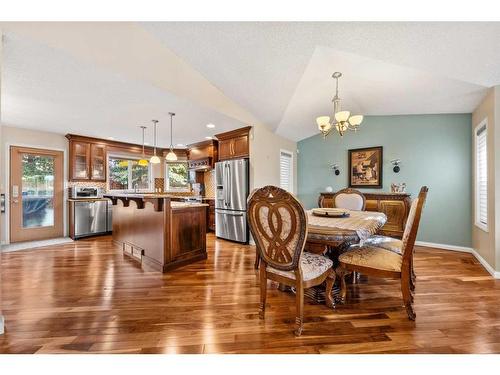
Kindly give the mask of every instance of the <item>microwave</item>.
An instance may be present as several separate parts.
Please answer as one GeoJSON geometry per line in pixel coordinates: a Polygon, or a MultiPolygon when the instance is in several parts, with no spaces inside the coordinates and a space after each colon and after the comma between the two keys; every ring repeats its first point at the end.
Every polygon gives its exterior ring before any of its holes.
{"type": "Polygon", "coordinates": [[[102,193],[101,188],[97,187],[81,187],[75,186],[71,188],[71,198],[100,198],[102,197],[102,193]]]}

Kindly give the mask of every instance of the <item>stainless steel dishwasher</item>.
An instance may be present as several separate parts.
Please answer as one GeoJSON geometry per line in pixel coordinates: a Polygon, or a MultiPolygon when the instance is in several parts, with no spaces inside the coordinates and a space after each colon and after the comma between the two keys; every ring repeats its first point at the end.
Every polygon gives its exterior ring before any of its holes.
{"type": "Polygon", "coordinates": [[[74,237],[77,238],[106,233],[108,230],[108,200],[97,200],[95,201],[74,201],[74,237]]]}

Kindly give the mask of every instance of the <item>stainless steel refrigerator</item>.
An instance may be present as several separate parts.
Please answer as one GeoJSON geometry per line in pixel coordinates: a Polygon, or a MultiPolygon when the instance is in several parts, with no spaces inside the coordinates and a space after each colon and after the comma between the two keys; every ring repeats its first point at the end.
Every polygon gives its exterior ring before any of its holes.
{"type": "Polygon", "coordinates": [[[247,212],[246,214],[248,193],[249,187],[249,176],[248,159],[237,159],[235,160],[223,161],[215,163],[216,177],[216,191],[215,214],[216,236],[221,238],[244,243],[248,242],[247,212]]]}

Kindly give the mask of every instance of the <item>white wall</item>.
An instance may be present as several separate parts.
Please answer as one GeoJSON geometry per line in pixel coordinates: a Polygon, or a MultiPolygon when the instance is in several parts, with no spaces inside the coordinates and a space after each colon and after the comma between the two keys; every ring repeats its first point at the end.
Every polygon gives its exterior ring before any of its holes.
{"type": "Polygon", "coordinates": [[[297,143],[289,140],[278,135],[269,130],[266,126],[258,124],[253,126],[250,137],[250,190],[268,185],[272,185],[279,186],[280,182],[280,149],[289,151],[293,153],[293,185],[294,193],[297,194],[297,143]]]}
{"type": "MultiPolygon", "coordinates": [[[[474,111],[472,117],[472,123],[473,131],[479,123],[485,119],[488,121],[488,153],[487,157],[488,169],[488,232],[483,231],[474,224],[472,225],[473,243],[473,248],[478,255],[490,266],[489,270],[495,270],[497,275],[500,270],[500,131],[497,130],[500,128],[500,85],[490,89],[488,93],[481,103],[474,111]]],[[[475,158],[473,164],[473,180],[472,182],[474,191],[473,208],[472,213],[475,214],[475,158]]],[[[473,143],[473,155],[475,155],[474,142],[473,143]]]]}
{"type": "MultiPolygon", "coordinates": [[[[2,63],[3,61],[2,56],[3,38],[3,34],[0,28],[0,171],[3,171],[2,161],[3,161],[1,141],[2,141],[2,131],[1,120],[2,122],[1,106],[2,92],[1,94],[2,80],[2,63]]],[[[1,244],[1,233],[3,225],[4,220],[3,213],[0,217],[0,335],[4,333],[4,318],[2,314],[2,269],[1,263],[2,265],[1,258],[2,253],[1,244]]],[[[0,180],[0,193],[4,193],[3,184],[0,180]]]]}

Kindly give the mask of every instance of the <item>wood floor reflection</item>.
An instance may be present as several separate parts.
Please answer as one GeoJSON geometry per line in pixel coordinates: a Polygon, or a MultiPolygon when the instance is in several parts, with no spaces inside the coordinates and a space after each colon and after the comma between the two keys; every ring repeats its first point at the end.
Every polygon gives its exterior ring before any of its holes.
{"type": "Polygon", "coordinates": [[[209,235],[208,259],[167,274],[143,271],[114,248],[110,236],[26,251],[2,254],[3,301],[2,307],[6,320],[6,334],[0,337],[0,353],[479,353],[500,352],[500,281],[494,281],[470,254],[418,247],[415,259],[418,278],[415,302],[417,322],[409,321],[401,304],[400,288],[396,281],[362,277],[361,283],[350,286],[348,304],[339,306],[335,311],[306,300],[304,332],[300,338],[294,337],[294,296],[277,290],[277,284],[270,287],[265,322],[258,319],[259,287],[254,267],[254,248],[219,240],[209,235]]]}

